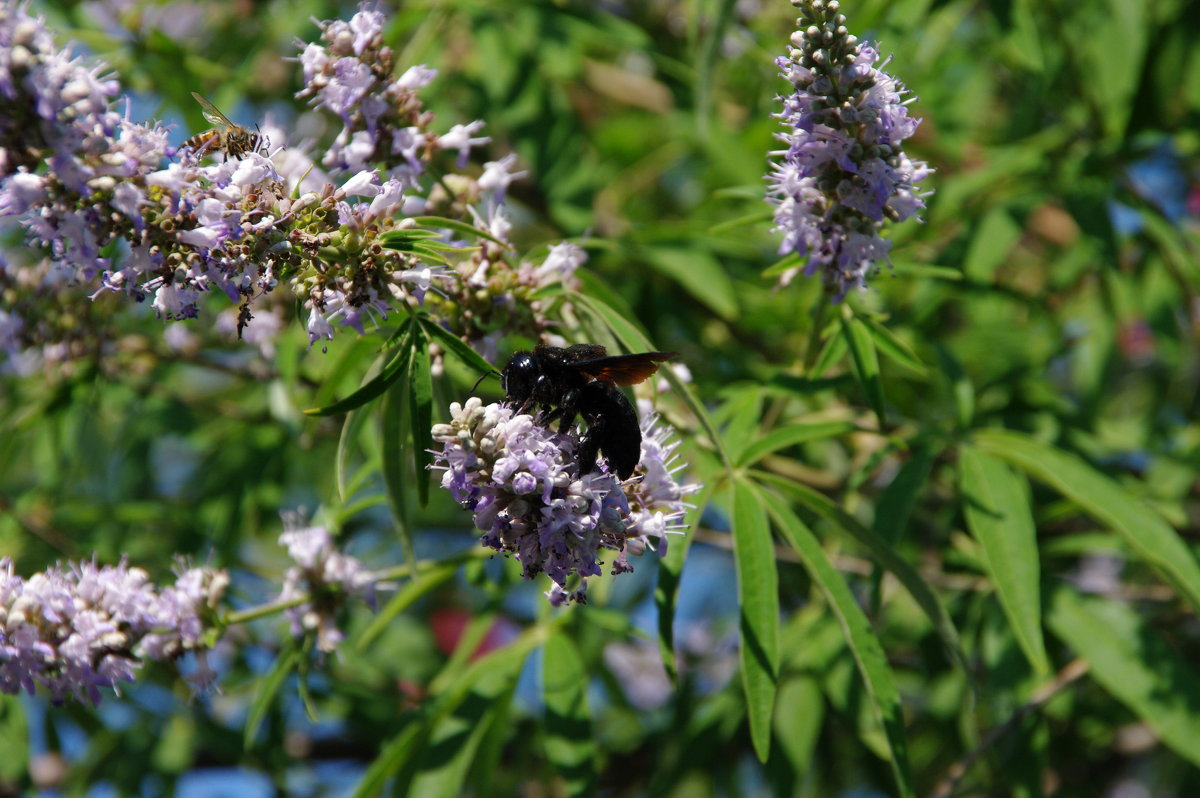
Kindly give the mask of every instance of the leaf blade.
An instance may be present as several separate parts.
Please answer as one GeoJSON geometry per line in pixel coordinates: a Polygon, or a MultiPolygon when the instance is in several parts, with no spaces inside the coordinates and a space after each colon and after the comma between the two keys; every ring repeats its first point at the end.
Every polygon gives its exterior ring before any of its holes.
{"type": "Polygon", "coordinates": [[[1075,502],[1079,507],[1117,532],[1140,557],[1154,568],[1196,608],[1200,608],[1200,566],[1191,552],[1178,535],[1161,517],[1124,491],[1118,483],[1088,465],[1078,457],[1015,432],[1004,430],[981,430],[975,434],[973,442],[983,450],[1002,457],[1075,502]]]}
{"type": "Polygon", "coordinates": [[[962,498],[967,525],[982,549],[984,566],[996,588],[1001,607],[1023,652],[1037,673],[1046,674],[1050,668],[1041,629],[1040,566],[1036,532],[1028,497],[1028,486],[1001,460],[964,444],[959,448],[959,466],[962,498]]]}
{"type": "Polygon", "coordinates": [[[845,581],[829,562],[817,538],[777,495],[759,490],[758,495],[783,536],[800,557],[809,573],[825,595],[838,620],[848,647],[851,651],[878,720],[882,726],[891,754],[891,766],[901,795],[910,798],[915,795],[907,752],[905,731],[899,695],[883,648],[845,581]]]}
{"type": "Polygon", "coordinates": [[[549,637],[543,649],[543,695],[546,713],[546,757],[566,782],[566,795],[573,797],[594,795],[596,787],[596,749],[587,694],[588,675],[581,657],[572,639],[564,634],[549,637]]]}
{"type": "Polygon", "coordinates": [[[746,481],[740,479],[733,482],[733,546],[737,575],[741,640],[739,651],[752,743],[759,760],[765,763],[770,751],[771,725],[779,663],[779,614],[778,579],[770,531],[765,510],[746,481]]]}

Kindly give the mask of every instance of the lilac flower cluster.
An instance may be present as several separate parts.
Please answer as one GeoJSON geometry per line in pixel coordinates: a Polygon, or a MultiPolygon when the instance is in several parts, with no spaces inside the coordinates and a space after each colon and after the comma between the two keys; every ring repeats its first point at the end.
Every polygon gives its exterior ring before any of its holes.
{"type": "Polygon", "coordinates": [[[303,604],[287,610],[293,636],[299,637],[315,632],[318,649],[323,652],[332,652],[344,637],[336,623],[336,615],[348,596],[358,596],[374,607],[374,590],[376,579],[357,559],[336,550],[331,536],[323,526],[299,528],[297,521],[285,519],[286,525],[291,527],[280,536],[279,543],[286,547],[295,565],[288,569],[280,597],[281,602],[303,597],[308,598],[303,604]]]}
{"type": "Polygon", "coordinates": [[[575,433],[560,434],[539,424],[536,419],[501,403],[485,406],[474,396],[465,405],[451,404],[451,423],[435,425],[432,436],[444,445],[433,466],[443,471],[442,484],[462,506],[473,511],[475,526],[484,532],[482,545],[516,556],[522,564],[526,580],[545,572],[554,583],[547,596],[553,604],[586,600],[586,578],[600,574],[600,548],[618,551],[612,574],[632,571],[626,555],[639,554],[656,543],[665,552],[667,532],[683,532],[684,496],[697,486],[682,486],[674,479],[676,443],[667,443],[668,431],[647,420],[644,425],[642,455],[636,476],[624,484],[604,467],[583,475],[575,459],[580,443],[575,433]],[[579,585],[568,591],[570,577],[581,577],[579,585]]]}
{"type": "Polygon", "coordinates": [[[339,20],[319,22],[322,43],[300,43],[304,48],[299,59],[303,67],[305,87],[296,95],[338,116],[344,125],[322,162],[330,170],[359,171],[371,164],[382,164],[392,178],[401,178],[409,186],[414,186],[436,150],[456,151],[458,168],[465,167],[471,148],[489,142],[490,138],[474,136],[484,125],[479,121],[454,126],[440,137],[427,130],[433,119],[415,93],[433,80],[437,72],[423,65],[412,66],[398,77],[393,77],[394,61],[393,51],[383,44],[384,13],[368,5],[362,5],[349,22],[339,20]]]}
{"type": "MultiPolygon", "coordinates": [[[[776,60],[794,91],[783,99],[783,111],[775,116],[782,120],[787,131],[777,136],[787,147],[770,155],[783,159],[772,164],[767,200],[775,206],[775,229],[784,234],[780,252],[807,256],[806,276],[820,273],[839,299],[852,287],[863,287],[876,263],[887,260],[890,243],[879,236],[886,220],[899,221],[915,216],[925,205],[916,185],[931,172],[925,163],[906,156],[901,143],[913,134],[919,122],[908,115],[905,87],[896,78],[874,67],[880,56],[875,49],[848,33],[837,0],[792,0],[801,13],[788,56],[776,60]]],[[[782,274],[781,283],[786,285],[801,268],[797,267],[782,274]]]]}
{"type": "Polygon", "coordinates": [[[0,691],[14,695],[23,689],[32,694],[38,684],[48,689],[55,702],[71,697],[94,704],[99,703],[102,688],[117,688],[121,682],[132,682],[143,660],[171,661],[190,651],[202,658],[195,678],[205,687],[212,673],[203,661],[206,630],[210,628],[212,616],[229,582],[225,572],[202,568],[183,569],[173,586],[156,588],[144,571],[127,565],[101,566],[87,562],[47,570],[26,580],[15,575],[10,558],[0,558],[0,691]]]}
{"type": "MultiPolygon", "coordinates": [[[[512,181],[522,176],[512,155],[487,163],[477,178],[460,171],[472,148],[486,142],[476,121],[436,135],[417,93],[435,74],[421,65],[392,78],[392,51],[382,45],[383,14],[364,6],[348,21],[321,21],[322,43],[307,45],[300,57],[307,84],[299,95],[340,117],[344,126],[323,160],[329,171],[321,170],[301,145],[205,165],[191,152],[173,153],[161,126],[134,124],[111,109],[120,88],[115,78],[56,47],[43,21],[8,3],[0,12],[0,200],[0,217],[19,220],[34,251],[44,253],[41,263],[0,263],[0,289],[6,304],[0,320],[0,371],[28,373],[42,364],[100,352],[106,341],[74,312],[60,312],[77,285],[94,285],[93,299],[106,294],[150,302],[160,319],[196,318],[205,295],[222,292],[236,306],[236,330],[241,336],[261,312],[277,317],[289,304],[270,299],[281,282],[303,301],[310,344],[331,340],[339,327],[359,331],[404,304],[423,303],[429,290],[443,295],[438,308],[446,326],[488,355],[503,331],[545,340],[550,321],[531,293],[554,281],[567,280],[583,259],[583,251],[566,243],[553,248],[543,264],[512,263],[505,195],[512,181]],[[424,213],[469,220],[494,240],[476,249],[443,233],[444,258],[387,248],[387,232],[414,228],[413,217],[424,213]],[[445,151],[455,162],[434,181],[426,173],[427,165],[445,151]]],[[[281,327],[275,320],[257,332],[281,327]]]]}

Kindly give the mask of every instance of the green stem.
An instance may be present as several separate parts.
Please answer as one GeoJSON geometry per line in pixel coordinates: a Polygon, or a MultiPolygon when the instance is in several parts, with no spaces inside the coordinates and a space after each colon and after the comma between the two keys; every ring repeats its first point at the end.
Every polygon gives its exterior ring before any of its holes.
{"type": "MultiPolygon", "coordinates": [[[[481,547],[472,548],[442,559],[417,561],[415,569],[409,562],[373,572],[374,580],[377,584],[382,582],[399,579],[408,576],[415,571],[420,572],[449,563],[464,563],[474,559],[494,555],[494,551],[481,547]]],[[[298,607],[308,602],[310,598],[307,593],[285,601],[277,600],[228,614],[223,620],[225,626],[246,623],[276,614],[286,610],[298,607]]]]}
{"type": "Polygon", "coordinates": [[[820,297],[816,306],[812,311],[813,325],[810,331],[808,342],[804,358],[804,374],[809,374],[816,360],[821,348],[821,335],[830,304],[828,287],[823,287],[820,297]]]}

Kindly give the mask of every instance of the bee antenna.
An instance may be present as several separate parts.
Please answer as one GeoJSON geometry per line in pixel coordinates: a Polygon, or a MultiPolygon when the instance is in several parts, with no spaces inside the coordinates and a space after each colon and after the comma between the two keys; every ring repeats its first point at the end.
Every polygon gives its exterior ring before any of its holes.
{"type": "Polygon", "coordinates": [[[494,369],[482,375],[473,386],[471,390],[472,394],[487,377],[494,375],[498,377],[502,377],[502,374],[494,369]]]}

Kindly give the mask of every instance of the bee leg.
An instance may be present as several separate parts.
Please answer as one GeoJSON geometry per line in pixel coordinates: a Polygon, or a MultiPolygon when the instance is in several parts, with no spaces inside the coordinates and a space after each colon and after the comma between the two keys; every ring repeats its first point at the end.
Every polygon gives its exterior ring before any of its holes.
{"type": "Polygon", "coordinates": [[[557,414],[561,419],[558,431],[561,434],[566,434],[574,423],[577,412],[577,406],[579,399],[579,394],[577,390],[568,390],[561,398],[557,412],[557,414]]]}
{"type": "Polygon", "coordinates": [[[589,428],[588,432],[581,437],[578,459],[580,477],[599,469],[597,462],[600,446],[599,439],[601,430],[593,428],[589,428]]]}

